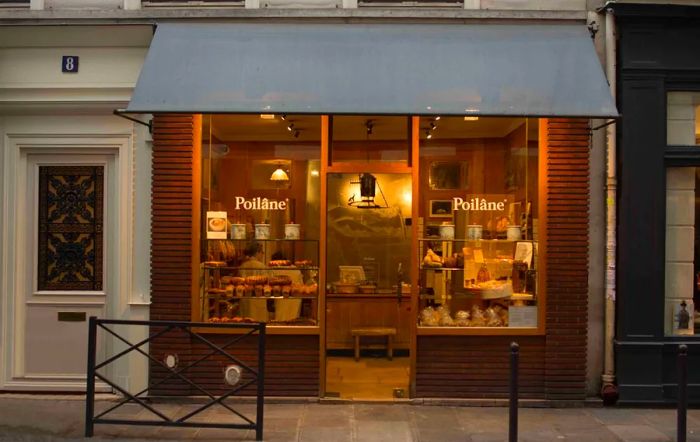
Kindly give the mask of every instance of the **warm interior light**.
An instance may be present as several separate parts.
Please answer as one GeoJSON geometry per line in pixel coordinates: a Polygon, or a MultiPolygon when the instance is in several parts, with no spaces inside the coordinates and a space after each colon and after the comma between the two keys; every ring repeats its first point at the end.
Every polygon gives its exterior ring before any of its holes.
{"type": "Polygon", "coordinates": [[[479,119],[479,117],[477,116],[465,116],[464,119],[464,121],[478,121],[479,119]]]}
{"type": "Polygon", "coordinates": [[[289,177],[287,173],[283,170],[281,165],[276,168],[276,169],[272,174],[270,178],[271,181],[278,182],[288,181],[289,177]]]}
{"type": "Polygon", "coordinates": [[[318,177],[320,174],[318,170],[311,170],[310,173],[310,175],[314,177],[318,177]]]}
{"type": "Polygon", "coordinates": [[[405,191],[402,196],[403,200],[403,201],[406,205],[410,205],[412,202],[412,193],[409,189],[409,191],[405,191]]]}
{"type": "Polygon", "coordinates": [[[260,114],[260,118],[266,120],[271,120],[275,118],[275,115],[273,114],[260,114]]]}

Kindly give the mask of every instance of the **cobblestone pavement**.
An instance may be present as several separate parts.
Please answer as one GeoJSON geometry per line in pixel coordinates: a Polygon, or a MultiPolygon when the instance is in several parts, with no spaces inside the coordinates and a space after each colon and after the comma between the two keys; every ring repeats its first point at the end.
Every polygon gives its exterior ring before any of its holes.
{"type": "MultiPolygon", "coordinates": [[[[342,442],[349,441],[386,442],[401,442],[405,441],[438,442],[464,441],[477,442],[507,441],[508,409],[504,407],[466,407],[430,405],[353,403],[331,404],[300,402],[265,404],[264,441],[342,442]]],[[[675,441],[677,412],[673,409],[612,408],[521,408],[519,412],[519,441],[675,441]]],[[[82,397],[13,395],[0,395],[0,441],[55,441],[82,440],[84,428],[84,402],[82,397]]],[[[255,439],[254,430],[180,429],[142,426],[95,425],[94,441],[170,440],[202,440],[251,441],[255,439]]],[[[111,413],[113,418],[151,419],[155,416],[136,405],[128,404],[111,413]]],[[[198,405],[190,403],[158,403],[158,409],[168,416],[181,416],[198,405]]],[[[689,410],[688,415],[688,441],[700,441],[700,410],[689,410]]],[[[200,420],[208,422],[234,422],[233,418],[226,409],[220,407],[206,411],[200,420]]],[[[255,404],[245,403],[233,406],[249,417],[254,417],[255,404]]],[[[114,400],[98,400],[96,410],[104,410],[114,404],[114,400]]]]}

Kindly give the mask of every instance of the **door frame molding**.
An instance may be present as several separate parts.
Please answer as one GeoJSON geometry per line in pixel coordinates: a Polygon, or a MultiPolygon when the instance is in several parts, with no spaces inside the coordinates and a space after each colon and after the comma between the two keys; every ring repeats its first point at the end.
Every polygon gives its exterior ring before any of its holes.
{"type": "MultiPolygon", "coordinates": [[[[117,134],[62,134],[58,133],[20,134],[6,133],[4,141],[4,148],[2,152],[3,188],[2,206],[5,217],[0,234],[2,246],[1,290],[0,349],[0,390],[82,391],[85,387],[83,383],[76,384],[75,380],[86,378],[58,376],[47,378],[40,376],[28,377],[19,361],[24,361],[24,348],[17,343],[23,343],[23,336],[16,336],[16,330],[24,330],[24,324],[20,324],[24,298],[17,295],[21,290],[24,294],[26,277],[23,269],[24,263],[35,263],[36,256],[28,257],[25,245],[35,242],[27,242],[26,235],[36,235],[35,225],[27,228],[20,218],[26,211],[35,189],[27,189],[29,155],[55,155],[55,164],[76,163],[67,159],[85,154],[85,163],[100,164],[100,156],[105,164],[105,234],[104,262],[105,292],[111,291],[110,297],[94,292],[89,295],[77,293],[71,295],[57,294],[67,300],[90,303],[101,297],[107,313],[118,314],[128,308],[132,290],[133,214],[133,138],[131,133],[117,134]],[[113,173],[110,183],[109,172],[110,162],[113,173]],[[109,198],[116,195],[116,199],[109,198]]],[[[105,342],[105,348],[108,352],[114,344],[111,339],[105,342]]],[[[28,252],[36,255],[35,249],[28,252]]],[[[29,269],[34,275],[35,269],[29,269]]]]}

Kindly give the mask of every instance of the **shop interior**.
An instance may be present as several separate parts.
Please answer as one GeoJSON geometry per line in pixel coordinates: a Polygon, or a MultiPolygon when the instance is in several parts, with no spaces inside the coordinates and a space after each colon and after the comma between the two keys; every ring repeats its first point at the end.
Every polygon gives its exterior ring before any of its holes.
{"type": "Polygon", "coordinates": [[[537,263],[539,174],[538,119],[520,118],[368,116],[250,115],[216,114],[202,116],[201,283],[194,320],[221,322],[262,321],[284,333],[316,333],[323,339],[324,396],[348,399],[398,399],[408,397],[412,350],[417,333],[491,334],[540,327],[537,263]]]}

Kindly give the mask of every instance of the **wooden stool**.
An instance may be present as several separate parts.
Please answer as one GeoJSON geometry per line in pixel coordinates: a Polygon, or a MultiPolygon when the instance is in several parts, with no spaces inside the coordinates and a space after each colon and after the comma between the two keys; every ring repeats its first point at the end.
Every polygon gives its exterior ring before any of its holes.
{"type": "Polygon", "coordinates": [[[354,338],[354,356],[356,361],[358,361],[360,356],[360,336],[386,336],[387,342],[387,356],[390,361],[393,357],[393,338],[396,334],[396,328],[386,327],[361,327],[351,329],[351,333],[354,338]]]}

